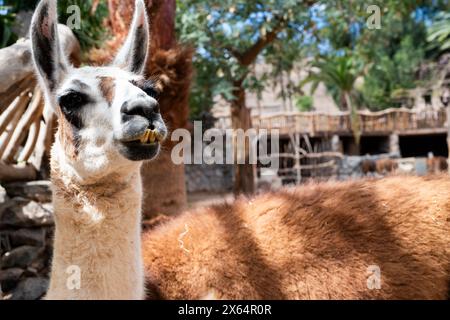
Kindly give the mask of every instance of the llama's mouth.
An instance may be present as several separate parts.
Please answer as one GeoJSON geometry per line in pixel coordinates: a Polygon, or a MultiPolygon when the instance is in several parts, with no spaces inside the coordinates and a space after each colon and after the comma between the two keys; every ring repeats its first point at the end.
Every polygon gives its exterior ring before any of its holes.
{"type": "Polygon", "coordinates": [[[132,138],[125,140],[120,141],[119,152],[126,158],[133,161],[140,161],[153,159],[159,152],[160,148],[160,144],[164,139],[164,135],[157,130],[153,129],[146,129],[143,133],[132,138]]]}
{"type": "Polygon", "coordinates": [[[155,129],[146,129],[143,133],[134,137],[124,140],[120,141],[123,143],[153,144],[162,142],[164,139],[164,134],[155,129]]]}
{"type": "Polygon", "coordinates": [[[120,154],[129,160],[134,161],[139,161],[150,160],[156,157],[160,150],[160,143],[156,141],[152,143],[143,143],[139,140],[135,140],[137,141],[121,142],[118,148],[120,154]]]}
{"type": "Polygon", "coordinates": [[[162,134],[158,131],[154,129],[146,129],[145,132],[137,139],[133,141],[136,142],[138,141],[143,144],[150,144],[162,142],[163,138],[164,140],[164,135],[162,134]]]}

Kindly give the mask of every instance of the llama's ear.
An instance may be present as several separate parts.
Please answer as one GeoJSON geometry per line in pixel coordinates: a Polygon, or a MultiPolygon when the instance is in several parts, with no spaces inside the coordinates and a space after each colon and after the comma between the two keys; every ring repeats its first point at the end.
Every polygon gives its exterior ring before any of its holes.
{"type": "Polygon", "coordinates": [[[114,65],[136,74],[142,74],[146,63],[149,39],[149,34],[148,19],[145,6],[143,0],[136,0],[134,16],[132,21],[131,28],[123,46],[118,53],[112,65],[114,65]]]}
{"type": "Polygon", "coordinates": [[[67,61],[60,46],[57,29],[57,6],[55,0],[42,0],[39,4],[33,16],[30,29],[30,35],[32,46],[32,50],[33,60],[39,77],[47,89],[51,92],[55,89],[62,76],[67,70],[67,61]]]}

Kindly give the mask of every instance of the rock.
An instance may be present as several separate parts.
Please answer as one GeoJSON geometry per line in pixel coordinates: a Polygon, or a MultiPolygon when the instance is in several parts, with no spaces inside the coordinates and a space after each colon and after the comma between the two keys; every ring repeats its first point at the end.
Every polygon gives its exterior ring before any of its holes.
{"type": "Polygon", "coordinates": [[[38,276],[38,270],[36,268],[32,267],[28,267],[25,271],[25,276],[29,277],[33,277],[38,276]]]}
{"type": "Polygon", "coordinates": [[[11,300],[35,300],[40,298],[46,293],[49,284],[49,280],[45,278],[41,277],[34,277],[32,278],[28,278],[20,282],[14,290],[12,295],[11,300]]]}
{"type": "Polygon", "coordinates": [[[19,182],[10,183],[4,185],[8,195],[11,197],[22,197],[42,203],[51,202],[52,198],[51,182],[46,180],[41,181],[19,182]]]}
{"type": "Polygon", "coordinates": [[[45,253],[45,252],[41,254],[43,255],[39,255],[39,258],[32,262],[27,271],[40,272],[41,272],[47,268],[50,263],[50,261],[51,255],[45,253]]]}
{"type": "Polygon", "coordinates": [[[27,229],[23,228],[18,230],[9,232],[7,234],[9,237],[10,246],[14,247],[18,247],[24,245],[28,245],[32,246],[41,247],[45,246],[45,238],[46,234],[45,229],[41,228],[31,229],[27,229]]]}
{"type": "Polygon", "coordinates": [[[35,260],[38,256],[42,249],[38,247],[28,246],[21,246],[10,251],[4,254],[1,260],[1,267],[4,269],[8,268],[17,267],[25,268],[35,260]]]}
{"type": "Polygon", "coordinates": [[[0,184],[0,218],[2,214],[2,213],[6,208],[8,205],[9,201],[8,201],[9,199],[7,195],[6,191],[0,184]]]}
{"type": "Polygon", "coordinates": [[[7,194],[5,189],[0,185],[0,205],[4,203],[8,200],[7,194]]]}
{"type": "Polygon", "coordinates": [[[233,186],[233,178],[231,168],[232,166],[217,164],[207,165],[209,164],[203,164],[199,165],[185,165],[186,183],[186,188],[189,193],[198,192],[222,192],[231,190],[233,186]]]}
{"type": "Polygon", "coordinates": [[[0,279],[1,289],[6,292],[7,292],[14,288],[18,282],[20,278],[24,272],[24,270],[19,268],[11,268],[9,269],[1,270],[0,275],[0,279]]]}
{"type": "Polygon", "coordinates": [[[50,226],[54,224],[54,222],[51,204],[40,204],[34,201],[30,201],[17,197],[9,201],[9,205],[0,214],[0,228],[4,228],[9,226],[18,227],[27,227],[50,226]]]}

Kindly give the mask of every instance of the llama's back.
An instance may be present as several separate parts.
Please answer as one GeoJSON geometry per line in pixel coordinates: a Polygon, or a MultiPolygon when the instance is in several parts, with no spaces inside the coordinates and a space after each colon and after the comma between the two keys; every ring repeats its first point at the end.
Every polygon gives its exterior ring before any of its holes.
{"type": "Polygon", "coordinates": [[[317,184],[290,189],[257,197],[252,200],[241,199],[236,202],[186,213],[150,231],[144,236],[143,247],[150,297],[196,299],[205,297],[223,299],[335,299],[372,298],[403,299],[426,298],[445,299],[448,295],[450,260],[450,178],[441,176],[432,178],[399,177],[353,182],[317,184]],[[378,267],[381,281],[377,282],[378,267]]]}

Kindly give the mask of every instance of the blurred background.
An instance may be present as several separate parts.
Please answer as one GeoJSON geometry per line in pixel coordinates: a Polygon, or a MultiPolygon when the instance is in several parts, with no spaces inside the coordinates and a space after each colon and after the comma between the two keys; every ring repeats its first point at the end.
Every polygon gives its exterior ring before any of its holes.
{"type": "MultiPolygon", "coordinates": [[[[203,129],[275,129],[279,131],[279,150],[273,157],[279,158],[280,168],[271,169],[259,163],[255,165],[194,164],[176,165],[169,158],[175,143],[168,140],[159,159],[143,166],[145,228],[149,228],[167,215],[173,215],[185,209],[205,205],[242,194],[249,195],[289,185],[297,185],[310,181],[357,179],[365,177],[381,177],[391,174],[410,174],[421,175],[448,171],[450,80],[450,4],[449,0],[362,1],[216,0],[146,0],[151,32],[150,57],[147,64],[147,76],[159,79],[162,89],[160,102],[163,115],[171,130],[183,128],[193,131],[193,121],[201,121],[203,129]]],[[[36,0],[0,0],[0,276],[1,292],[5,299],[38,299],[46,290],[53,223],[49,174],[49,150],[53,140],[56,118],[44,105],[41,93],[34,78],[27,35],[36,0]]],[[[110,60],[125,38],[134,8],[134,0],[59,0],[59,22],[68,26],[61,37],[65,50],[75,65],[102,64],[110,60]]]]}

